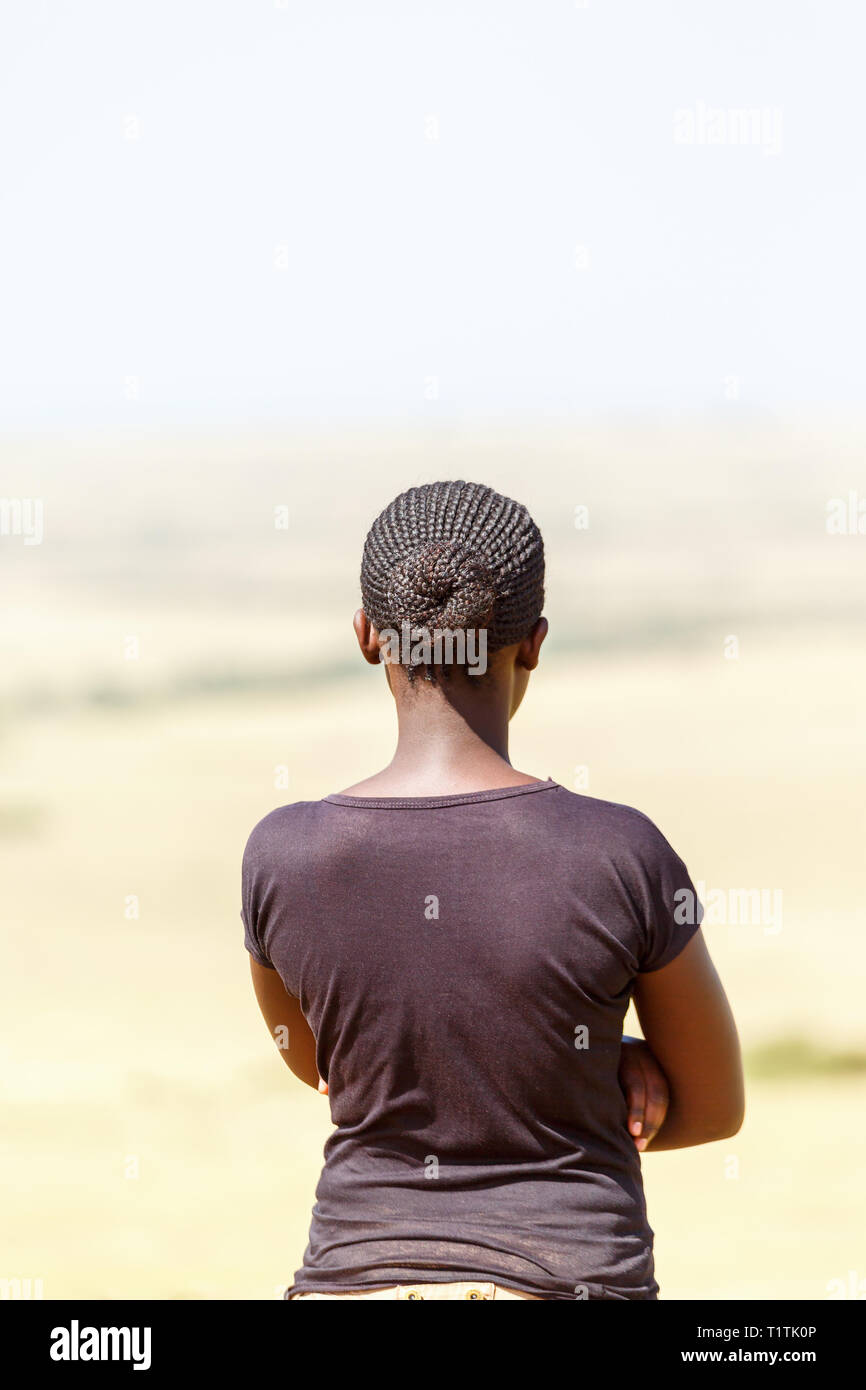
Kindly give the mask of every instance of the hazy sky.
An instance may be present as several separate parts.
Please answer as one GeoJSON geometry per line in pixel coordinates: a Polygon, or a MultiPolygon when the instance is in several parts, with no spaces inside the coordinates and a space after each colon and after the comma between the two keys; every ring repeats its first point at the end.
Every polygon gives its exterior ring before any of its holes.
{"type": "Polygon", "coordinates": [[[667,0],[523,0],[390,0],[231,0],[16,0],[3,8],[0,71],[2,117],[0,427],[54,430],[124,422],[152,426],[365,418],[395,421],[454,416],[715,407],[772,409],[861,399],[864,362],[863,18],[856,0],[667,0]]]}

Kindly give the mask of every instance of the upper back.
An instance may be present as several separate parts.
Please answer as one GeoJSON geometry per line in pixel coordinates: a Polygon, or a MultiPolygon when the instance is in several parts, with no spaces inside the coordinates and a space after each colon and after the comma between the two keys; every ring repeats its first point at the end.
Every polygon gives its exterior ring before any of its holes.
{"type": "Polygon", "coordinates": [[[693,914],[676,912],[693,890],[685,866],[650,820],[631,808],[571,793],[554,782],[539,782],[484,792],[433,798],[359,798],[340,795],[284,807],[268,815],[252,832],[244,858],[243,913],[250,952],[277,969],[289,991],[297,996],[317,1038],[319,1071],[329,1084],[334,1121],[349,1128],[416,1135],[422,1148],[432,1140],[461,1154],[524,1152],[554,1132],[567,1144],[591,1133],[616,1148],[622,1098],[615,1084],[622,1024],[636,973],[659,968],[682,948],[697,927],[693,914]]]}

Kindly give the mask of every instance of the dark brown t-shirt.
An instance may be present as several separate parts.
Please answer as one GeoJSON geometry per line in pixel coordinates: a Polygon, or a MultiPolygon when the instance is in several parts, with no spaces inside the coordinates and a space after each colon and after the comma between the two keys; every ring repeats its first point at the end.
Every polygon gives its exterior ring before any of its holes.
{"type": "Polygon", "coordinates": [[[638,1153],[630,1136],[618,1071],[623,1020],[637,973],[659,969],[679,953],[697,929],[700,909],[677,911],[678,903],[698,903],[686,868],[654,824],[636,809],[575,794],[550,781],[470,794],[405,800],[335,796],[276,809],[254,828],[244,855],[242,897],[246,947],[259,963],[276,969],[311,1025],[336,1129],[327,1141],[304,1264],[289,1292],[350,1290],[426,1280],[490,1280],[551,1299],[657,1297],[638,1153]]]}

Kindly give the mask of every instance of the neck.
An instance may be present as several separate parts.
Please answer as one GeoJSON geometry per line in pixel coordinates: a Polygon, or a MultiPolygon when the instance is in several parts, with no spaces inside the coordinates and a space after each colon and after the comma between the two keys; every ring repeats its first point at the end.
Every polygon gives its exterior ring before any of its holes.
{"type": "Polygon", "coordinates": [[[444,758],[493,757],[508,762],[508,716],[503,701],[478,699],[475,695],[461,698],[450,691],[445,695],[440,689],[426,690],[422,688],[408,690],[404,697],[397,700],[398,742],[395,757],[411,756],[415,760],[427,750],[432,761],[444,758]]]}
{"type": "Polygon", "coordinates": [[[347,790],[349,795],[403,797],[446,796],[527,784],[540,779],[512,768],[508,747],[509,721],[522,693],[510,665],[501,663],[503,669],[489,678],[444,679],[435,685],[419,679],[411,687],[404,671],[386,666],[386,677],[395,702],[398,721],[398,740],[393,758],[386,768],[347,790]]]}
{"type": "Polygon", "coordinates": [[[398,740],[393,759],[380,777],[404,788],[417,788],[405,794],[431,795],[487,789],[533,780],[511,768],[508,750],[509,690],[493,688],[476,691],[456,683],[446,688],[423,685],[395,690],[398,724],[398,740]]]}

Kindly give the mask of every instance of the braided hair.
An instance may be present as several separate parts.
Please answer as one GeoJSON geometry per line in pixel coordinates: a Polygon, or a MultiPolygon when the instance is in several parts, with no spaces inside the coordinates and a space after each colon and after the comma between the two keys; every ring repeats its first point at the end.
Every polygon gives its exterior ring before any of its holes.
{"type": "MultiPolygon", "coordinates": [[[[542,611],[544,595],[544,554],[541,534],[524,506],[481,484],[454,481],[425,484],[400,494],[376,517],[365,541],[361,572],[362,603],[367,616],[378,632],[408,623],[413,636],[426,630],[486,630],[488,652],[519,642],[530,633],[542,611]]],[[[435,679],[434,673],[425,665],[425,679],[435,679]]],[[[414,678],[415,667],[409,664],[408,676],[414,678]]]]}

